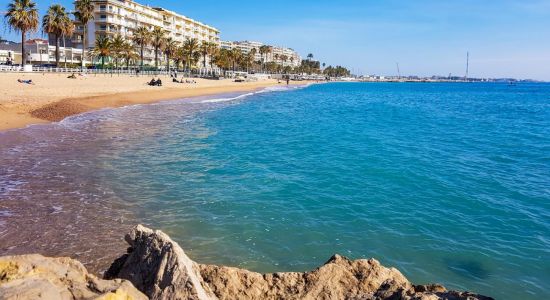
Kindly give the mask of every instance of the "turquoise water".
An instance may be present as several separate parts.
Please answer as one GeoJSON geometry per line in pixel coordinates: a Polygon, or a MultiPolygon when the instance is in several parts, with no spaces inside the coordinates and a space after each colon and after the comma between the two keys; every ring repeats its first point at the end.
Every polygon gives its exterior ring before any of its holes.
{"type": "MultiPolygon", "coordinates": [[[[29,189],[20,187],[31,182],[49,180],[46,193],[68,198],[77,192],[94,204],[100,203],[105,212],[128,211],[127,225],[140,222],[162,229],[180,243],[193,259],[203,263],[228,264],[263,272],[308,270],[321,264],[336,252],[354,258],[376,257],[385,265],[398,267],[414,283],[440,282],[450,288],[471,290],[501,299],[549,299],[550,265],[550,84],[450,84],[334,83],[289,90],[255,94],[231,100],[236,94],[217,99],[197,98],[191,100],[105,111],[71,118],[49,129],[50,136],[44,136],[42,126],[0,136],[9,142],[0,151],[4,160],[24,157],[4,172],[4,188],[14,197],[29,199],[29,189]],[[60,180],[51,174],[52,164],[59,168],[60,180]],[[50,167],[47,171],[36,165],[38,161],[50,167]],[[32,173],[21,170],[32,165],[32,173]]],[[[17,210],[5,204],[0,209],[9,215],[17,210]]],[[[93,213],[81,218],[94,223],[93,213]]]]}

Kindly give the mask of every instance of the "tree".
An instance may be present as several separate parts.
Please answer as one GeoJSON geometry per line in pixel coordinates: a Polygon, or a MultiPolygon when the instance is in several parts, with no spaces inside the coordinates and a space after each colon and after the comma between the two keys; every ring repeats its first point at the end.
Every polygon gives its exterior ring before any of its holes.
{"type": "Polygon", "coordinates": [[[120,59],[123,58],[124,50],[124,49],[126,42],[124,38],[120,35],[116,35],[111,41],[110,39],[109,45],[110,55],[114,58],[115,64],[115,68],[118,69],[118,64],[120,59]]]}
{"type": "Polygon", "coordinates": [[[89,21],[94,19],[94,6],[91,0],[75,0],[75,8],[76,12],[74,14],[77,20],[83,25],[82,50],[82,56],[81,67],[84,68],[84,59],[86,56],[86,51],[87,45],[86,41],[87,33],[87,25],[89,21]]]}
{"type": "Polygon", "coordinates": [[[170,71],[170,60],[175,53],[177,52],[178,46],[179,43],[172,38],[170,37],[166,40],[164,48],[164,52],[166,56],[167,60],[167,70],[170,71]]]}
{"type": "Polygon", "coordinates": [[[224,70],[224,71],[228,69],[230,65],[229,57],[229,53],[230,51],[226,49],[220,49],[218,53],[214,56],[214,63],[219,67],[224,70]]]}
{"type": "Polygon", "coordinates": [[[140,57],[140,55],[136,52],[133,44],[127,41],[126,40],[122,48],[121,57],[125,60],[126,66],[126,67],[129,71],[129,66],[131,61],[136,62],[140,57]]]}
{"type": "Polygon", "coordinates": [[[184,47],[182,46],[178,46],[180,47],[177,47],[176,51],[174,54],[174,59],[177,70],[178,69],[180,65],[180,63],[183,63],[185,65],[186,56],[184,47]]]}
{"type": "Polygon", "coordinates": [[[328,76],[333,77],[341,77],[348,76],[352,73],[346,68],[341,66],[331,67],[333,66],[328,66],[324,71],[323,73],[328,76]]]}
{"type": "Polygon", "coordinates": [[[143,26],[141,26],[136,29],[137,30],[133,33],[132,40],[139,48],[140,46],[140,57],[141,61],[140,65],[140,69],[143,70],[144,60],[144,48],[150,44],[152,40],[152,34],[147,27],[143,26]]]}
{"type": "Polygon", "coordinates": [[[102,69],[104,68],[105,58],[109,57],[111,54],[111,41],[108,37],[102,36],[98,36],[96,39],[94,48],[92,50],[92,55],[101,59],[101,63],[102,69]]]}
{"type": "Polygon", "coordinates": [[[214,60],[214,57],[219,54],[220,49],[216,43],[210,43],[209,53],[210,59],[210,67],[213,71],[214,60]]]}
{"type": "Polygon", "coordinates": [[[158,68],[158,56],[159,52],[163,47],[165,42],[166,36],[166,31],[163,29],[159,27],[155,27],[152,32],[152,38],[151,43],[154,48],[155,56],[155,68],[159,69],[158,68]]]}
{"type": "Polygon", "coordinates": [[[231,49],[228,54],[228,58],[232,66],[232,69],[234,73],[236,69],[236,64],[241,60],[242,54],[241,50],[240,49],[235,47],[236,48],[231,49]]]}
{"type": "Polygon", "coordinates": [[[259,51],[262,59],[262,67],[265,71],[265,65],[267,61],[267,55],[270,51],[270,47],[266,45],[263,45],[259,47],[259,51]],[[265,54],[265,58],[264,60],[264,56],[265,54]]]}
{"type": "Polygon", "coordinates": [[[200,48],[200,52],[203,58],[203,68],[206,68],[206,61],[208,56],[211,55],[212,50],[212,46],[215,45],[215,44],[208,42],[205,41],[201,43],[200,48]]]}
{"type": "Polygon", "coordinates": [[[195,38],[187,38],[185,41],[183,46],[184,50],[187,67],[189,70],[191,67],[191,65],[195,65],[196,63],[197,56],[201,57],[200,56],[199,47],[199,43],[197,39],[195,38]]]}
{"type": "Polygon", "coordinates": [[[314,57],[315,56],[311,53],[310,52],[307,56],[307,58],[309,61],[313,61],[312,60],[314,57]]]}
{"type": "Polygon", "coordinates": [[[13,2],[8,5],[8,9],[4,17],[10,29],[21,33],[22,41],[21,40],[22,62],[23,66],[26,62],[26,55],[25,48],[26,34],[37,30],[39,25],[39,18],[36,3],[30,0],[13,0],[13,2]]]}
{"type": "Polygon", "coordinates": [[[254,47],[251,51],[250,51],[245,55],[243,55],[242,60],[246,68],[246,71],[249,72],[249,70],[250,66],[254,64],[255,54],[256,52],[254,47]]]}
{"type": "Polygon", "coordinates": [[[280,57],[282,62],[283,62],[283,65],[285,65],[288,60],[288,56],[287,55],[283,55],[280,57]]]}
{"type": "Polygon", "coordinates": [[[55,39],[55,54],[56,66],[59,67],[59,63],[60,57],[59,52],[59,40],[60,36],[72,35],[72,33],[74,30],[74,25],[69,16],[65,11],[65,8],[58,4],[54,4],[49,7],[47,12],[43,18],[42,25],[44,32],[54,35],[55,39]]]}

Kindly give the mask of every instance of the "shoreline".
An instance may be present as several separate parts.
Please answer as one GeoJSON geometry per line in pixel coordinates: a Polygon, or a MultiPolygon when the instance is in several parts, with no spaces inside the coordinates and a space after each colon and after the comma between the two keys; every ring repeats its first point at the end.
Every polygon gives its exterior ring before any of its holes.
{"type": "MultiPolygon", "coordinates": [[[[254,82],[237,83],[227,79],[223,80],[193,79],[197,84],[185,84],[168,82],[170,78],[162,78],[165,82],[162,87],[151,87],[146,85],[147,77],[138,77],[125,75],[109,77],[105,76],[89,76],[75,80],[68,79],[62,74],[25,74],[25,78],[31,78],[35,84],[31,85],[17,83],[17,79],[21,78],[23,74],[9,73],[0,75],[0,79],[4,82],[15,82],[14,85],[9,84],[7,90],[2,92],[0,103],[0,132],[24,128],[31,125],[44,124],[60,121],[68,117],[105,108],[118,108],[131,105],[157,103],[163,101],[178,100],[195,97],[254,91],[269,87],[287,85],[274,79],[254,82]]],[[[312,83],[308,81],[289,83],[293,85],[302,85],[312,83]]]]}

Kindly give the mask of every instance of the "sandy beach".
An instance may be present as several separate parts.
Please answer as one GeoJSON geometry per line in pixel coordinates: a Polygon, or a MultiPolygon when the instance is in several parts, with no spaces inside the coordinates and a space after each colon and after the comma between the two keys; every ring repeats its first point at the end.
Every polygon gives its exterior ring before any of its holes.
{"type": "MultiPolygon", "coordinates": [[[[67,78],[68,74],[16,73],[2,73],[0,77],[0,82],[4,83],[1,89],[0,106],[0,131],[25,127],[27,125],[58,121],[72,115],[108,107],[118,107],[136,104],[150,103],[167,100],[232,92],[244,92],[271,86],[279,85],[277,80],[237,83],[229,79],[221,80],[194,79],[197,84],[189,84],[173,83],[169,77],[162,76],[163,87],[151,87],[146,84],[151,78],[146,76],[110,75],[97,75],[77,76],[77,80],[67,78]],[[32,80],[33,85],[18,83],[17,79],[32,80]]],[[[290,84],[303,84],[306,82],[294,82],[290,84]]]]}

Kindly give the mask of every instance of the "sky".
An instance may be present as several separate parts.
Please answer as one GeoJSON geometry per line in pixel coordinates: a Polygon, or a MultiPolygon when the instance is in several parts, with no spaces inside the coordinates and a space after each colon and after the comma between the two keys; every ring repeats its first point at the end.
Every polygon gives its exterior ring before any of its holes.
{"type": "MultiPolygon", "coordinates": [[[[271,1],[249,0],[225,1],[139,0],[140,3],[164,7],[220,29],[222,40],[253,40],[275,45],[291,47],[304,57],[311,52],[316,59],[329,65],[344,65],[357,74],[397,75],[397,62],[400,67],[401,75],[449,75],[464,76],[466,68],[466,52],[470,53],[470,77],[510,77],[550,81],[550,0],[357,0],[283,0],[271,1]]],[[[37,0],[42,15],[50,4],[59,3],[72,9],[72,0],[53,1],[37,0]]],[[[13,40],[20,40],[17,35],[8,31],[3,21],[0,36],[13,40]]],[[[0,0],[0,11],[5,10],[9,0],[0,0]]]]}

